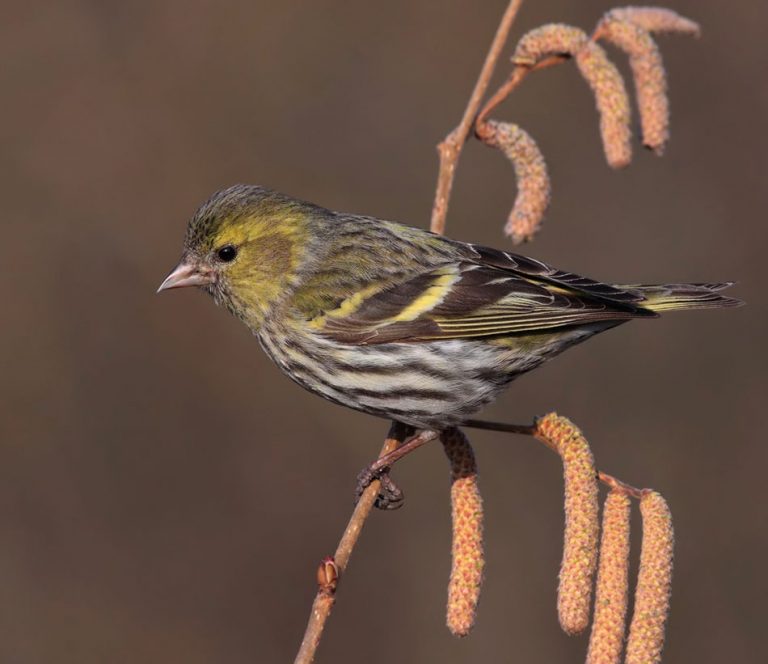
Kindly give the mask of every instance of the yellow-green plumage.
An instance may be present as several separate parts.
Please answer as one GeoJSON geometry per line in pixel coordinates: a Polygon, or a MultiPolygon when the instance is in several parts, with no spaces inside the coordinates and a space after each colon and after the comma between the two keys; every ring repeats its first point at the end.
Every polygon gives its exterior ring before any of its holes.
{"type": "Polygon", "coordinates": [[[161,287],[200,285],[250,327],[272,359],[296,382],[331,401],[418,427],[441,429],[461,423],[499,394],[511,380],[578,342],[632,318],[653,317],[666,310],[731,306],[740,302],[718,294],[727,284],[695,284],[614,286],[555,269],[527,257],[459,242],[413,228],[364,216],[336,213],[257,186],[239,185],[216,194],[193,216],[188,229],[182,263],[161,287]]]}

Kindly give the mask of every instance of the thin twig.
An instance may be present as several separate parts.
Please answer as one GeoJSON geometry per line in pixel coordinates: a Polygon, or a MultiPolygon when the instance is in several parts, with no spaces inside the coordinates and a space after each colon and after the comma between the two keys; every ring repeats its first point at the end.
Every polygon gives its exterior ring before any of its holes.
{"type": "Polygon", "coordinates": [[[482,127],[490,113],[504,101],[518,86],[531,70],[531,67],[519,66],[515,66],[507,79],[487,101],[478,115],[475,124],[477,133],[480,127],[482,127]]]}
{"type": "Polygon", "coordinates": [[[488,100],[478,114],[475,125],[479,134],[482,126],[492,111],[496,108],[516,89],[531,72],[551,67],[560,64],[569,60],[569,56],[558,56],[549,57],[531,66],[519,65],[515,66],[507,79],[488,100]]]}
{"type": "Polygon", "coordinates": [[[465,421],[462,426],[470,428],[519,434],[524,435],[533,435],[535,432],[535,425],[521,425],[481,420],[470,419],[465,421]]]}
{"type": "MultiPolygon", "coordinates": [[[[313,661],[322,636],[325,625],[335,602],[335,587],[319,584],[303,639],[298,653],[295,659],[295,664],[309,664],[313,661]]],[[[380,484],[380,480],[373,480],[364,491],[360,497],[339,542],[332,560],[339,576],[346,568],[361,531],[378,495],[380,484]]],[[[394,422],[380,453],[380,458],[396,450],[405,437],[405,427],[394,422]]],[[[320,564],[325,565],[326,561],[320,564]]]]}
{"type": "Polygon", "coordinates": [[[430,227],[433,232],[443,234],[445,228],[447,211],[456,168],[461,151],[474,124],[475,118],[514,20],[522,4],[522,0],[511,0],[501,20],[470,98],[460,123],[438,146],[440,164],[438,178],[431,219],[430,227]]]}
{"type": "MultiPolygon", "coordinates": [[[[526,425],[512,424],[490,421],[470,419],[464,422],[462,426],[472,428],[518,434],[532,436],[551,450],[557,452],[551,441],[539,434],[537,423],[526,425]]],[[[598,471],[598,478],[602,483],[611,488],[638,499],[647,493],[648,489],[639,489],[608,474],[602,471],[598,471]]]]}
{"type": "Polygon", "coordinates": [[[620,480],[604,472],[600,471],[598,477],[600,481],[609,487],[637,499],[641,499],[648,491],[647,489],[639,489],[620,480]]]}

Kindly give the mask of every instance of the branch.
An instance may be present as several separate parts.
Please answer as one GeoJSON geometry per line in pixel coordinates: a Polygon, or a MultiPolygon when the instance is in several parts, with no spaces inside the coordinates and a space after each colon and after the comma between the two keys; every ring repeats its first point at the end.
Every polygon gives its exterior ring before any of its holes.
{"type": "MultiPolygon", "coordinates": [[[[366,488],[360,497],[338,544],[334,556],[321,562],[318,572],[318,588],[304,636],[298,653],[295,659],[295,664],[309,664],[313,661],[322,636],[325,625],[335,602],[336,582],[348,565],[349,560],[367,518],[372,509],[380,488],[380,480],[373,480],[366,488]]],[[[382,447],[379,458],[386,456],[396,450],[405,437],[405,428],[401,425],[393,422],[388,435],[382,447]]]]}
{"type": "MultiPolygon", "coordinates": [[[[588,627],[593,579],[598,560],[598,480],[609,486],[614,499],[639,498],[650,536],[643,538],[643,550],[636,602],[649,610],[636,611],[630,632],[627,661],[659,661],[669,603],[672,533],[668,510],[661,497],[647,489],[638,489],[596,470],[588,443],[570,421],[551,414],[527,426],[468,420],[463,426],[522,434],[534,437],[561,456],[564,468],[566,503],[566,531],[559,600],[561,623],[567,633],[576,633],[588,627]]],[[[430,225],[432,232],[443,234],[457,164],[466,141],[473,131],[484,143],[503,148],[507,144],[493,140],[499,123],[488,122],[489,114],[520,85],[530,72],[554,66],[573,58],[597,95],[606,154],[611,165],[623,165],[629,158],[613,158],[609,149],[616,144],[604,125],[613,100],[604,97],[606,58],[594,63],[599,30],[590,37],[578,30],[580,48],[543,48],[529,59],[516,55],[511,75],[480,109],[492,75],[523,0],[510,0],[502,17],[459,125],[438,145],[439,172],[430,225]]],[[[477,473],[471,446],[462,433],[455,429],[450,436],[441,436],[452,467],[453,568],[449,590],[448,624],[454,635],[465,636],[472,627],[482,578],[482,508],[476,481],[477,473]]],[[[333,555],[322,560],[317,572],[318,589],[295,664],[312,664],[327,621],[334,606],[337,586],[382,486],[377,477],[363,491],[333,555]]],[[[437,431],[424,430],[407,440],[413,429],[394,421],[377,460],[367,470],[386,470],[401,457],[439,435],[437,431]]],[[[638,21],[656,21],[656,29],[686,31],[679,20],[670,24],[668,13],[634,7],[632,16],[638,21]]],[[[620,644],[624,624],[623,609],[620,621],[611,616],[593,623],[593,641],[597,649],[606,627],[611,627],[611,638],[620,644]]],[[[666,136],[665,108],[645,102],[640,109],[660,127],[651,143],[660,149],[666,136]]],[[[568,34],[576,34],[576,29],[554,25],[527,34],[529,43],[537,36],[568,28],[568,34]]],[[[507,155],[521,160],[519,147],[507,155]]],[[[606,584],[616,581],[610,568],[606,584]]],[[[648,53],[647,40],[641,55],[648,53]]],[[[622,118],[621,129],[629,123],[622,118]]],[[[608,535],[622,535],[612,531],[608,535]]]]}
{"type": "Polygon", "coordinates": [[[511,0],[501,20],[472,93],[460,123],[437,147],[440,161],[438,179],[431,217],[430,229],[435,233],[444,234],[447,212],[456,168],[461,151],[474,124],[475,118],[514,20],[522,4],[522,0],[511,0]]]}

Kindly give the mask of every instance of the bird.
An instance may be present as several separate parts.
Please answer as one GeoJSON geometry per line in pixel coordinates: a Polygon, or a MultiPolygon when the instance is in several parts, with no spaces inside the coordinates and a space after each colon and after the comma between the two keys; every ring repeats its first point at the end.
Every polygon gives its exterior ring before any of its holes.
{"type": "Polygon", "coordinates": [[[597,334],[635,319],[655,318],[667,311],[738,306],[741,302],[720,293],[733,282],[616,285],[593,280],[522,255],[450,239],[424,230],[369,216],[337,212],[260,186],[239,184],[217,192],[198,208],[187,226],[181,260],[157,291],[197,286],[244,323],[258,339],[264,351],[287,376],[306,389],[334,403],[421,430],[444,431],[461,425],[501,394],[514,379],[597,334]]]}

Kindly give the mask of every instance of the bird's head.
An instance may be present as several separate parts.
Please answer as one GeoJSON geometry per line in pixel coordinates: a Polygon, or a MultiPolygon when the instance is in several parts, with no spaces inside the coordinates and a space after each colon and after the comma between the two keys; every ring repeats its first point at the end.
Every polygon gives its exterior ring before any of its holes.
{"type": "Polygon", "coordinates": [[[258,328],[266,313],[298,282],[312,243],[311,223],[327,216],[329,211],[258,186],[236,185],[214,195],[199,208],[189,223],[185,239],[182,259],[161,285],[158,291],[191,286],[202,288],[253,328],[258,328]]]}

